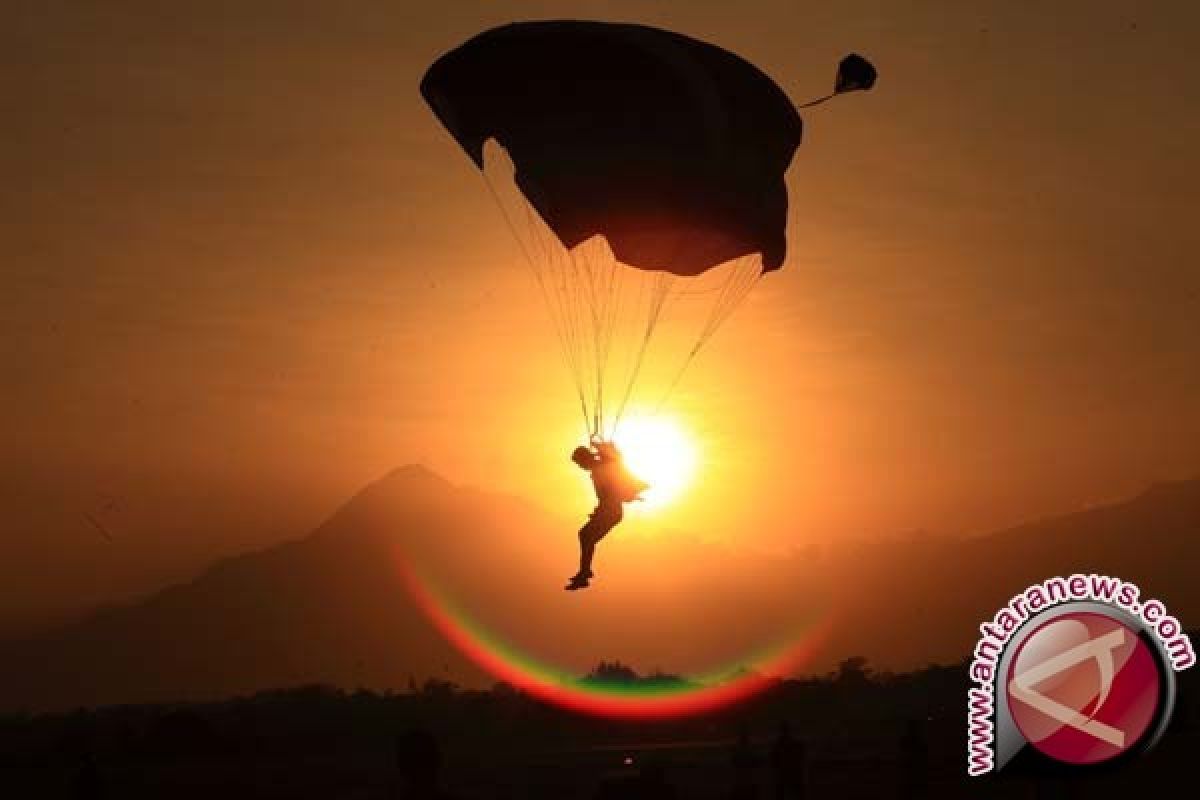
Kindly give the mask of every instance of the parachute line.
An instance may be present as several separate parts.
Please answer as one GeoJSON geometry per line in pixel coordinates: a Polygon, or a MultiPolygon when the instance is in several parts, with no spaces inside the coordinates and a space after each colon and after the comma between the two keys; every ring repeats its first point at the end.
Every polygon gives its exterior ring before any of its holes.
{"type": "Polygon", "coordinates": [[[817,98],[801,105],[797,106],[797,109],[804,109],[813,107],[821,104],[835,97],[840,93],[836,92],[833,92],[821,97],[817,98]]]}
{"type": "Polygon", "coordinates": [[[630,267],[616,259],[605,237],[596,235],[568,250],[520,190],[510,156],[503,147],[491,139],[485,149],[484,180],[535,279],[557,340],[560,358],[570,376],[587,435],[612,439],[634,402],[645,379],[663,380],[663,367],[682,361],[653,413],[664,404],[695,357],[740,304],[762,271],[761,255],[745,255],[696,276],[681,277],[671,272],[630,267]],[[657,335],[667,317],[675,324],[676,311],[696,310],[696,322],[671,329],[676,339],[664,344],[657,335]],[[670,349],[674,343],[682,355],[670,361],[651,354],[670,349]],[[652,359],[656,367],[646,369],[652,359]]]}
{"type": "Polygon", "coordinates": [[[484,180],[512,236],[517,242],[526,263],[533,274],[546,307],[551,310],[551,324],[559,341],[559,349],[560,355],[574,384],[585,426],[589,426],[589,413],[580,371],[576,363],[576,348],[574,332],[567,330],[561,315],[553,313],[556,304],[552,300],[552,287],[547,286],[546,275],[539,268],[526,243],[526,238],[519,234],[510,216],[507,206],[501,199],[487,172],[483,171],[484,180]]]}

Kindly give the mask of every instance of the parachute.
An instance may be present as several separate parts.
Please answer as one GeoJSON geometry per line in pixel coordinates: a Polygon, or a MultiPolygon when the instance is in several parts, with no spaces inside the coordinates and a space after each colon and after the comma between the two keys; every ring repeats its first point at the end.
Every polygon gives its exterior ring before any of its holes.
{"type": "MultiPolygon", "coordinates": [[[[706,306],[661,397],[671,392],[689,362],[745,297],[762,274],[782,267],[786,253],[787,192],[783,177],[802,138],[802,119],[784,91],[753,65],[724,49],[672,32],[639,25],[580,21],[540,21],[509,24],[486,31],[440,57],[426,72],[419,89],[436,116],[485,176],[532,269],[545,301],[590,434],[610,438],[629,403],[660,323],[677,306],[706,306]]],[[[870,88],[876,76],[870,64],[856,54],[842,61],[834,93],[870,88]]]]}

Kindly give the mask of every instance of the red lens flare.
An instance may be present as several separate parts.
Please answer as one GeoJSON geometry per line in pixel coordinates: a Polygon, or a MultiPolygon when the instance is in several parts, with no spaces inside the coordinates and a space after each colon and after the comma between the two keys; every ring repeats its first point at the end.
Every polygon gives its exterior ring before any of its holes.
{"type": "Polygon", "coordinates": [[[754,659],[734,677],[710,684],[657,686],[600,686],[580,681],[578,677],[538,662],[495,637],[458,609],[402,559],[399,566],[404,583],[413,599],[439,633],[468,658],[497,679],[504,681],[547,703],[575,712],[610,718],[652,720],[675,718],[716,711],[744,700],[775,684],[784,675],[790,674],[811,661],[832,628],[829,618],[810,623],[796,640],[754,659]]]}

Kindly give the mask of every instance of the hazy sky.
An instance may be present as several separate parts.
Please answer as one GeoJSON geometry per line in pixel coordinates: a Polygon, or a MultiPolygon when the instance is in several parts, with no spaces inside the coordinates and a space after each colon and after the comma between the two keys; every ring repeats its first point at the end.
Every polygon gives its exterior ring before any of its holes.
{"type": "Polygon", "coordinates": [[[192,573],[209,558],[304,532],[363,484],[399,464],[420,460],[455,482],[492,486],[539,500],[571,523],[588,509],[585,490],[566,458],[576,432],[575,407],[536,293],[481,178],[427,110],[416,87],[430,61],[479,30],[514,19],[569,17],[637,21],[671,28],[732,49],[765,69],[799,102],[826,91],[838,58],[852,50],[869,55],[882,73],[877,88],[806,115],[805,141],[790,172],[789,257],[783,270],[765,278],[686,378],[674,409],[705,455],[698,485],[671,513],[638,524],[690,529],[759,547],[910,530],[976,531],[1124,495],[1154,480],[1200,474],[1200,155],[1200,7],[1191,2],[848,2],[321,2],[132,2],[23,4],[3,52],[5,134],[0,352],[8,389],[1,397],[5,524],[0,546],[0,628],[143,590],[192,573]]]}

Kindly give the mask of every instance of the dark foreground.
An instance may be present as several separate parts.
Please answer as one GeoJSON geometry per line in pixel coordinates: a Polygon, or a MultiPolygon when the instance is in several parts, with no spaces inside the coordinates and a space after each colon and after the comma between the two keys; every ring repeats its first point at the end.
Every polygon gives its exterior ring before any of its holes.
{"type": "Polygon", "coordinates": [[[486,692],[461,690],[437,681],[404,693],[346,692],[321,686],[281,690],[218,703],[112,707],[61,714],[0,716],[0,796],[18,798],[531,798],[594,799],[643,798],[1107,798],[1158,790],[1173,796],[1190,796],[1200,749],[1200,726],[1194,703],[1200,683],[1190,671],[1180,675],[1181,702],[1167,735],[1153,752],[1125,768],[1070,780],[1026,773],[985,780],[965,778],[965,678],[962,668],[932,668],[906,675],[875,675],[859,660],[850,660],[836,673],[819,680],[785,681],[751,702],[710,715],[674,722],[634,723],[580,717],[542,705],[503,685],[486,692]]]}

